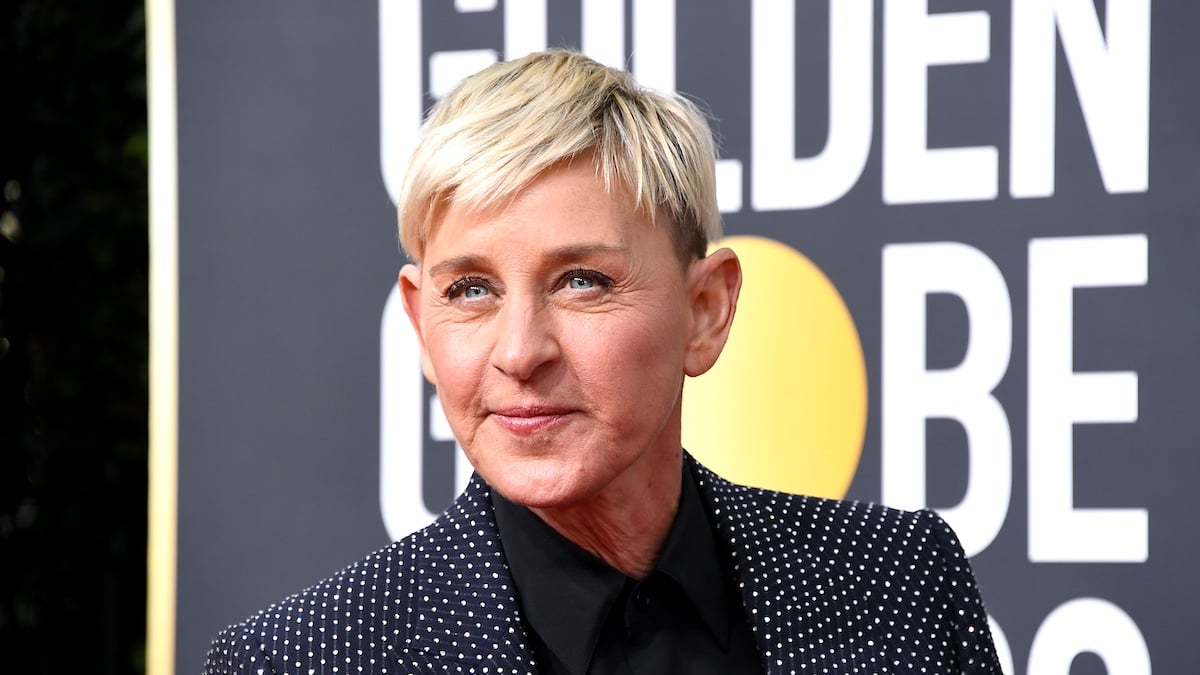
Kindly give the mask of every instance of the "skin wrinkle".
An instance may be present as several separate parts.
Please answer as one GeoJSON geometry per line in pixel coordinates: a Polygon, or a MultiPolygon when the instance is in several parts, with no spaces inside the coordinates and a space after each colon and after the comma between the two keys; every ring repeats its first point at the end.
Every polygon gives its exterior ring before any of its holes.
{"type": "MultiPolygon", "coordinates": [[[[656,484],[652,478],[642,487],[646,498],[636,506],[634,514],[629,515],[629,509],[610,502],[611,498],[602,493],[592,504],[581,506],[568,506],[555,509],[531,509],[556,530],[581,547],[593,553],[613,567],[636,579],[644,579],[652,571],[668,535],[678,509],[681,473],[676,472],[673,482],[669,478],[666,485],[656,484]],[[638,517],[641,511],[663,517],[638,517]]],[[[674,467],[682,463],[682,451],[672,457],[664,458],[667,465],[674,467]]]]}
{"type": "Polygon", "coordinates": [[[420,339],[426,376],[436,384],[448,422],[471,462],[487,482],[513,502],[527,506],[560,533],[623,572],[639,579],[651,570],[672,523],[679,499],[681,467],[681,395],[684,375],[706,372],[723,348],[741,280],[735,255],[726,249],[680,267],[673,227],[652,227],[627,190],[610,193],[594,170],[593,158],[585,156],[548,171],[503,206],[480,212],[451,203],[445,210],[426,248],[425,268],[407,265],[399,276],[404,303],[420,339]],[[471,278],[472,294],[446,294],[446,289],[460,279],[471,278]],[[575,270],[593,270],[613,281],[609,285],[575,270]],[[591,283],[569,283],[572,274],[591,283]]]}

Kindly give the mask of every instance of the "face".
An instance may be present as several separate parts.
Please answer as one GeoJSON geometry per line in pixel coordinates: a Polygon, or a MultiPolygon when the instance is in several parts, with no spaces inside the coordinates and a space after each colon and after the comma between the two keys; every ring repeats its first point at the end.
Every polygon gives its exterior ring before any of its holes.
{"type": "Polygon", "coordinates": [[[453,432],[479,474],[509,499],[539,509],[578,504],[608,492],[635,493],[672,474],[678,480],[680,449],[680,397],[684,374],[705,371],[712,361],[711,270],[721,265],[710,258],[682,265],[665,224],[653,225],[625,194],[607,194],[590,161],[579,160],[547,172],[502,208],[477,213],[450,205],[432,232],[421,267],[406,266],[400,278],[405,304],[421,340],[426,375],[433,381],[453,432]]]}

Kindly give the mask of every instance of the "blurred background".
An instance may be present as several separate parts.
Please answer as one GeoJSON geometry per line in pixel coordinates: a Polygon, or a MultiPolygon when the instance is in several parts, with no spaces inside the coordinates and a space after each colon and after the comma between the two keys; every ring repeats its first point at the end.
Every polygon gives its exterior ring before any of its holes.
{"type": "Polygon", "coordinates": [[[7,673],[137,673],[144,672],[146,589],[147,376],[147,159],[144,4],[135,0],[90,3],[8,0],[0,4],[0,308],[0,648],[7,673]]]}

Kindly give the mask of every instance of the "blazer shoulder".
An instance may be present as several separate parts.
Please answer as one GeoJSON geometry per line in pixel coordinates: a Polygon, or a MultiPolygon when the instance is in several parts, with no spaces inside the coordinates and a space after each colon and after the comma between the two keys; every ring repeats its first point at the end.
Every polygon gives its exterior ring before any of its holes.
{"type": "Polygon", "coordinates": [[[865,501],[833,499],[787,493],[737,485],[708,472],[699,481],[702,493],[707,496],[714,525],[732,550],[759,553],[768,551],[791,556],[799,555],[817,567],[833,570],[852,565],[880,570],[916,564],[941,568],[952,580],[961,579],[972,591],[975,586],[969,563],[954,531],[941,517],[931,510],[907,511],[865,501]]]}
{"type": "Polygon", "coordinates": [[[386,672],[422,626],[428,630],[430,622],[411,620],[427,613],[448,614],[452,609],[437,603],[453,590],[446,574],[460,566],[498,567],[499,546],[486,485],[474,479],[465,492],[430,525],[370,554],[300,592],[290,596],[225,629],[211,644],[204,673],[208,674],[308,672],[300,665],[333,659],[347,672],[386,672]]]}
{"type": "Polygon", "coordinates": [[[419,533],[414,534],[378,550],[303,590],[274,603],[245,619],[224,629],[211,644],[204,669],[205,675],[231,675],[235,673],[265,673],[288,672],[287,664],[295,658],[289,651],[298,652],[318,634],[328,634],[330,638],[351,630],[355,639],[365,632],[383,635],[379,631],[386,628],[386,609],[398,591],[403,596],[405,557],[419,533]]]}
{"type": "Polygon", "coordinates": [[[774,613],[772,624],[795,627],[801,634],[817,636],[849,662],[908,663],[916,654],[936,667],[929,672],[999,673],[999,668],[990,634],[987,617],[970,566],[951,527],[931,510],[906,511],[866,502],[802,496],[737,485],[706,472],[697,474],[702,494],[708,497],[714,524],[732,558],[739,581],[754,592],[744,594],[744,601],[752,616],[774,613]]]}
{"type": "Polygon", "coordinates": [[[736,484],[725,479],[693,461],[692,466],[697,483],[718,529],[744,530],[756,540],[782,528],[781,536],[793,536],[803,531],[807,535],[822,531],[853,533],[852,540],[861,541],[897,536],[922,525],[921,512],[905,511],[866,501],[832,499],[788,493],[736,484]]]}

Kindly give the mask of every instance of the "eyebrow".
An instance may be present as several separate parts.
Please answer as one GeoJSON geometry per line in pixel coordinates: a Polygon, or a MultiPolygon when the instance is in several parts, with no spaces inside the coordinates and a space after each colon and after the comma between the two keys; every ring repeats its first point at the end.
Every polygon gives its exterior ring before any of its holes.
{"type": "Polygon", "coordinates": [[[631,251],[628,247],[599,243],[586,243],[566,246],[551,250],[547,257],[557,262],[569,262],[579,260],[598,255],[626,255],[631,251]]]}
{"type": "Polygon", "coordinates": [[[429,275],[432,277],[459,271],[466,269],[477,268],[483,263],[483,258],[476,255],[466,254],[468,255],[457,256],[440,262],[434,265],[429,268],[429,275]]]}
{"type": "MultiPolygon", "coordinates": [[[[599,255],[626,255],[631,251],[628,247],[599,243],[584,243],[565,246],[549,251],[545,257],[556,263],[567,263],[580,260],[599,255]]],[[[429,268],[429,275],[433,277],[488,266],[486,259],[482,256],[471,254],[466,254],[447,259],[439,262],[429,268]]]]}

